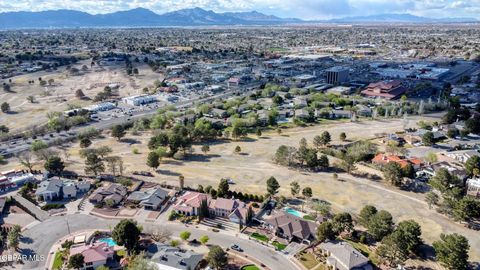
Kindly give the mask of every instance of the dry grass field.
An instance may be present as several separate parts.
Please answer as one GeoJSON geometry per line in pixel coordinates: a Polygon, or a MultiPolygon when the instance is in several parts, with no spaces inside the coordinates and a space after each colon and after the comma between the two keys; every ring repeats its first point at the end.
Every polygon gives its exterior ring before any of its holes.
{"type": "MultiPolygon", "coordinates": [[[[469,230],[429,209],[423,198],[423,194],[401,191],[384,183],[354,177],[344,174],[340,174],[341,181],[334,180],[331,173],[312,173],[296,171],[273,164],[271,160],[276,149],[281,145],[297,146],[300,139],[304,137],[311,143],[313,137],[326,130],[332,134],[333,144],[341,142],[337,138],[341,132],[346,132],[348,140],[368,139],[374,138],[376,133],[397,131],[403,129],[403,120],[367,121],[355,123],[346,122],[342,123],[311,126],[313,127],[286,129],[280,136],[275,132],[267,132],[260,139],[253,135],[249,140],[212,143],[208,154],[204,155],[200,149],[201,145],[195,145],[193,156],[185,161],[163,160],[154,178],[144,178],[149,181],[164,182],[177,185],[179,175],[185,175],[185,184],[194,187],[199,184],[217,186],[221,178],[230,177],[237,183],[231,189],[244,192],[262,194],[266,193],[266,179],[273,175],[281,185],[280,194],[289,195],[289,183],[294,180],[299,182],[302,187],[311,186],[315,197],[330,202],[335,210],[356,213],[367,203],[391,212],[396,221],[414,219],[422,225],[424,238],[428,244],[439,238],[440,233],[460,233],[470,239],[472,259],[480,260],[480,239],[477,231],[469,230]],[[233,153],[237,144],[243,151],[239,154],[233,153]]],[[[135,136],[128,134],[127,139],[134,144],[119,142],[107,136],[94,142],[93,147],[108,145],[114,150],[114,154],[123,157],[126,174],[140,170],[149,170],[145,162],[148,151],[147,145],[149,134],[135,136]],[[134,149],[138,150],[139,154],[133,154],[134,149]]],[[[67,169],[83,173],[83,161],[78,157],[79,145],[73,145],[69,149],[69,159],[67,169]]],[[[429,121],[439,120],[437,116],[428,117],[410,117],[409,126],[415,126],[417,121],[421,119],[429,121]]],[[[8,167],[14,167],[13,161],[8,167]]]]}
{"type": "Polygon", "coordinates": [[[116,83],[120,85],[119,94],[122,97],[141,93],[143,88],[152,85],[155,80],[164,78],[159,74],[154,72],[145,64],[138,65],[139,72],[139,76],[126,76],[124,64],[119,64],[114,66],[90,67],[87,60],[72,66],[80,69],[85,64],[89,67],[87,71],[82,71],[77,75],[72,75],[63,67],[53,72],[47,72],[45,71],[22,75],[12,78],[12,93],[0,92],[0,100],[4,101],[10,104],[12,113],[6,114],[1,114],[0,121],[0,125],[7,125],[11,130],[15,130],[47,122],[47,112],[62,112],[66,110],[71,106],[84,106],[94,104],[93,99],[97,93],[101,92],[107,84],[116,83]],[[80,100],[75,97],[75,91],[80,88],[88,98],[92,100],[80,100]],[[53,78],[54,82],[51,85],[41,86],[38,79],[41,77],[45,82],[53,78]],[[26,99],[30,96],[34,96],[35,102],[31,103],[26,99]],[[33,84],[28,84],[32,80],[36,82],[33,84]]]}

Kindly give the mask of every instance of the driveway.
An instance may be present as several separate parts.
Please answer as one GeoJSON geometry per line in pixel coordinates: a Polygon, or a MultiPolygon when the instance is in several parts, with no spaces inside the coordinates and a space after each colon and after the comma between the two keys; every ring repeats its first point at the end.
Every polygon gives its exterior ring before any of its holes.
{"type": "MultiPolygon", "coordinates": [[[[105,220],[92,216],[81,214],[74,214],[66,216],[54,216],[43,222],[30,228],[23,233],[23,238],[20,247],[22,255],[43,255],[47,257],[48,253],[55,242],[71,233],[84,230],[101,229],[108,230],[116,224],[119,220],[105,220]]],[[[230,247],[234,242],[244,249],[244,253],[250,257],[256,258],[272,269],[296,269],[296,266],[284,256],[276,252],[270,248],[259,245],[254,242],[244,238],[238,237],[228,234],[217,233],[203,230],[173,222],[167,222],[162,225],[172,232],[172,236],[178,236],[181,231],[187,230],[191,232],[191,239],[198,238],[203,235],[207,235],[210,239],[209,243],[219,245],[224,248],[230,247]]],[[[23,265],[23,269],[45,269],[45,261],[28,261],[23,265]]],[[[140,223],[146,232],[152,232],[159,224],[140,223]]]]}

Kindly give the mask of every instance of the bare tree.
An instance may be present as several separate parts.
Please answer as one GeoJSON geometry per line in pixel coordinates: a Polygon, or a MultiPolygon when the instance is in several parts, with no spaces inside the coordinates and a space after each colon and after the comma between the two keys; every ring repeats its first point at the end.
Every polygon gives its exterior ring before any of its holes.
{"type": "Polygon", "coordinates": [[[24,152],[17,155],[17,158],[22,165],[30,171],[32,171],[33,165],[33,154],[32,156],[31,152],[24,152]]]}
{"type": "Polygon", "coordinates": [[[159,226],[152,234],[152,239],[158,242],[160,242],[164,243],[170,240],[172,234],[171,231],[170,231],[163,226],[159,226]]]}

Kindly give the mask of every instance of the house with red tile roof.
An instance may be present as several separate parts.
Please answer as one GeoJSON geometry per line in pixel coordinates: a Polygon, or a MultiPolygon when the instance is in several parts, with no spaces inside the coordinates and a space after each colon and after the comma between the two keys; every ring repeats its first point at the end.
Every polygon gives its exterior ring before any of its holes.
{"type": "Polygon", "coordinates": [[[407,88],[403,86],[401,81],[397,80],[391,80],[389,81],[382,81],[374,83],[369,84],[366,89],[364,89],[361,93],[367,97],[380,98],[391,100],[398,98],[406,92],[407,92],[407,88]]]}
{"type": "Polygon", "coordinates": [[[107,262],[113,259],[114,252],[113,247],[111,247],[106,243],[101,242],[97,242],[90,245],[86,245],[74,247],[70,248],[70,256],[77,254],[82,254],[84,258],[84,266],[79,270],[90,269],[96,269],[96,268],[107,264],[107,262]]]}
{"type": "Polygon", "coordinates": [[[423,161],[421,159],[414,157],[408,159],[395,155],[388,155],[384,153],[379,153],[372,159],[372,163],[377,164],[382,166],[387,164],[391,162],[395,162],[399,164],[402,168],[408,166],[406,165],[410,164],[415,168],[413,169],[418,169],[423,165],[423,161]]]}

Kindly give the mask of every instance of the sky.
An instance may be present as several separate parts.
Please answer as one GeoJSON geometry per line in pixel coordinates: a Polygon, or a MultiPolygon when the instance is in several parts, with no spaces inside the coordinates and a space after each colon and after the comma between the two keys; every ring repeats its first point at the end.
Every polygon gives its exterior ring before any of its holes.
{"type": "Polygon", "coordinates": [[[254,10],[268,14],[284,17],[292,17],[304,19],[327,19],[351,16],[358,16],[388,13],[409,13],[415,15],[434,18],[453,17],[464,17],[480,19],[480,0],[0,0],[0,12],[15,11],[36,11],[62,9],[72,9],[95,14],[112,12],[140,7],[147,8],[159,14],[180,9],[198,7],[217,12],[238,11],[250,11],[254,10]]]}

